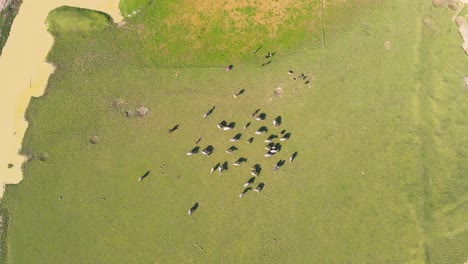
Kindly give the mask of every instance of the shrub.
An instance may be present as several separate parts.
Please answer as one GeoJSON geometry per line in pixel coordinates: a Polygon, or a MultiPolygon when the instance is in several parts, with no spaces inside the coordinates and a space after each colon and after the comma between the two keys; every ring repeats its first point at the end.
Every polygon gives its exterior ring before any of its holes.
{"type": "Polygon", "coordinates": [[[99,139],[98,136],[93,136],[90,138],[90,142],[93,144],[97,144],[99,139]]]}
{"type": "Polygon", "coordinates": [[[140,107],[138,108],[137,108],[136,112],[138,116],[143,116],[147,115],[149,111],[148,108],[144,107],[140,107]]]}
{"type": "Polygon", "coordinates": [[[113,107],[117,109],[121,109],[125,104],[125,101],[121,98],[117,98],[119,99],[115,99],[112,104],[113,107]]]}
{"type": "Polygon", "coordinates": [[[39,160],[44,162],[49,159],[49,155],[46,153],[41,153],[41,155],[40,153],[38,157],[39,159],[39,160]]]}

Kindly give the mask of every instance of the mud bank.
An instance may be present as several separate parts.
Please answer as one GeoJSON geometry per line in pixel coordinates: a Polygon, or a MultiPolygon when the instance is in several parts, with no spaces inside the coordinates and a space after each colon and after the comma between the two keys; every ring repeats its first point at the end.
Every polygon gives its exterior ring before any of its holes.
{"type": "Polygon", "coordinates": [[[49,34],[45,23],[48,13],[55,8],[65,5],[102,11],[110,15],[116,23],[123,19],[118,8],[119,0],[49,0],[45,1],[29,0],[24,0],[17,16],[12,26],[9,38],[3,50],[3,54],[0,58],[0,185],[0,199],[3,195],[5,184],[16,184],[22,180],[22,172],[21,167],[26,158],[18,154],[28,125],[24,117],[26,109],[32,96],[37,97],[43,95],[49,76],[54,70],[53,66],[44,61],[53,44],[53,37],[49,34]]]}

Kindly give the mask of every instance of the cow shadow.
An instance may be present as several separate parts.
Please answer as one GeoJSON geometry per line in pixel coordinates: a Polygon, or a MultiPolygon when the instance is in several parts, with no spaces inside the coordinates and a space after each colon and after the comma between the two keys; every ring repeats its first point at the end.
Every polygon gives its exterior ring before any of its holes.
{"type": "Polygon", "coordinates": [[[228,163],[226,160],[222,165],[222,169],[227,171],[229,168],[228,167],[228,163]]]}
{"type": "Polygon", "coordinates": [[[178,124],[173,127],[174,128],[169,129],[169,131],[167,132],[172,133],[179,128],[179,125],[178,124]]]}

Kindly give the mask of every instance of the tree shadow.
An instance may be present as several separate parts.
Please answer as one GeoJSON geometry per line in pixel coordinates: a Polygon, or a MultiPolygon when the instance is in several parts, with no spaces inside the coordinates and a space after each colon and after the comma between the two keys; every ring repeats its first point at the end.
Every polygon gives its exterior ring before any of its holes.
{"type": "Polygon", "coordinates": [[[172,128],[167,131],[170,133],[171,133],[178,129],[179,127],[178,123],[177,125],[176,125],[172,128]]]}

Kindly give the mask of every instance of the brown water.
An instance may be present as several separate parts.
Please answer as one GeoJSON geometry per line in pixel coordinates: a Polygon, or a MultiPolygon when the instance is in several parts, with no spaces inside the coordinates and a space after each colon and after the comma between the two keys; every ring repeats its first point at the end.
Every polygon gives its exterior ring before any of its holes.
{"type": "Polygon", "coordinates": [[[102,11],[110,15],[117,23],[123,19],[118,8],[119,0],[47,0],[43,1],[33,0],[24,0],[12,26],[9,38],[3,50],[3,54],[0,58],[0,178],[0,199],[3,195],[4,184],[15,184],[21,181],[22,177],[21,165],[26,159],[18,154],[28,124],[23,116],[32,96],[38,97],[42,95],[50,75],[54,70],[53,66],[45,62],[46,56],[53,44],[53,37],[49,34],[45,23],[48,13],[55,8],[65,5],[102,11]],[[13,168],[8,168],[9,163],[14,164],[13,168]]]}

